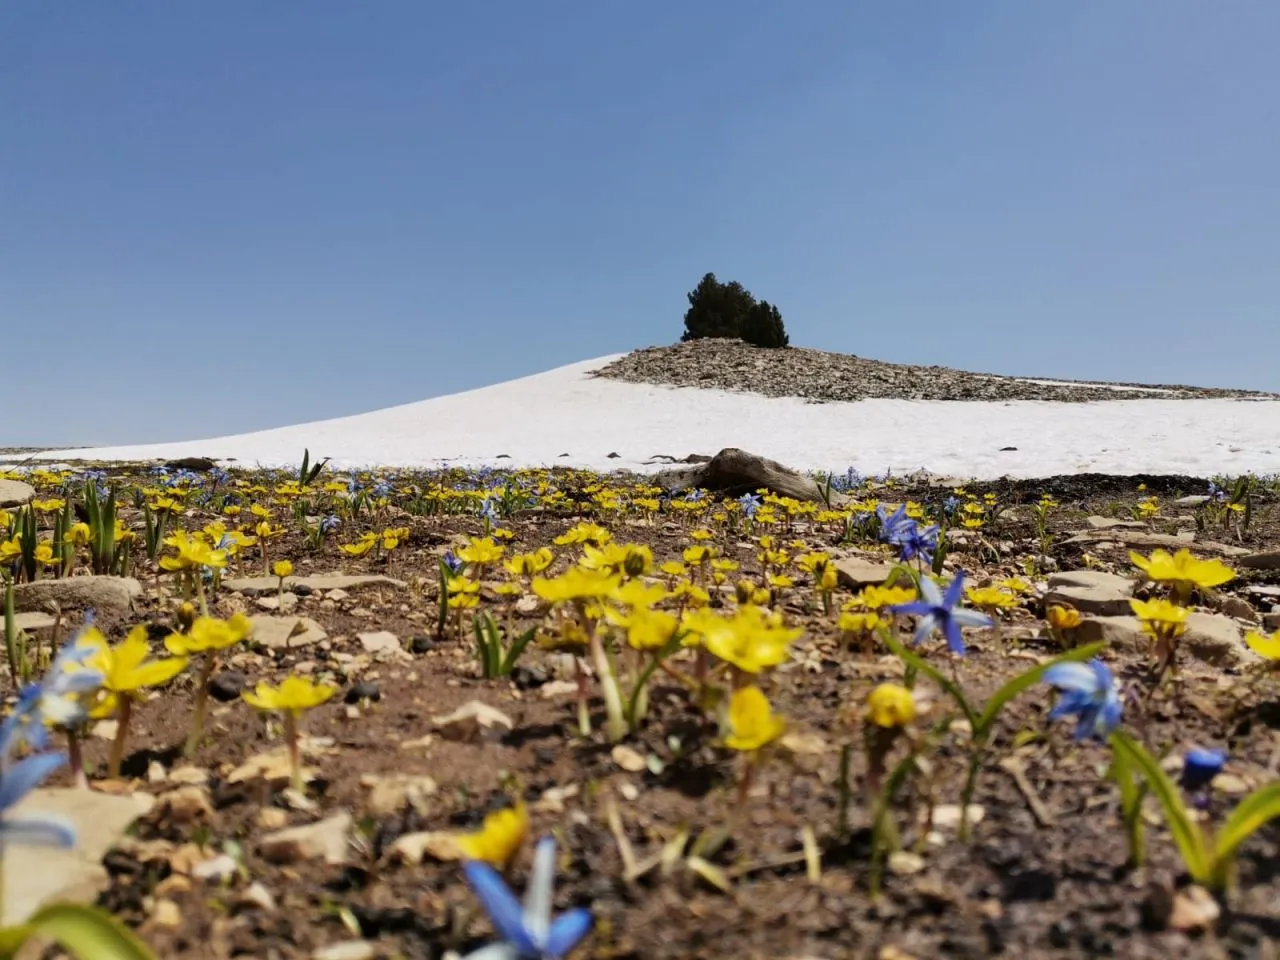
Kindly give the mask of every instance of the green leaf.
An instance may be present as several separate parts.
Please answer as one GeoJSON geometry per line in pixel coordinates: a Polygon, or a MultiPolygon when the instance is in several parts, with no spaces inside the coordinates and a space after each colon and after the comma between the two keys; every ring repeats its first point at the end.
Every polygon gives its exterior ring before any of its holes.
{"type": "Polygon", "coordinates": [[[1038,665],[1009,681],[995,692],[986,703],[973,732],[975,740],[987,736],[1003,708],[1015,697],[1040,682],[1045,672],[1052,667],[1060,663],[1086,661],[1092,658],[1106,646],[1103,641],[1074,649],[1045,663],[1038,665]]]}
{"type": "Polygon", "coordinates": [[[510,674],[516,665],[519,658],[535,637],[537,630],[536,626],[531,627],[518,637],[514,641],[508,650],[501,666],[501,674],[506,675],[510,674]]]}
{"type": "Polygon", "coordinates": [[[908,649],[902,642],[887,629],[881,627],[879,634],[885,645],[901,659],[910,668],[929,677],[943,689],[957,704],[964,714],[974,732],[978,731],[980,722],[977,714],[968,701],[960,687],[921,657],[908,649]]]}
{"type": "Polygon", "coordinates": [[[654,673],[665,659],[680,648],[682,642],[688,631],[678,629],[662,648],[658,649],[641,672],[637,679],[626,707],[628,725],[630,729],[634,730],[638,721],[637,712],[641,693],[645,688],[654,673]]]}
{"type": "Polygon", "coordinates": [[[1211,885],[1213,869],[1212,856],[1203,833],[1192,820],[1182,801],[1177,788],[1148,751],[1122,731],[1117,730],[1111,734],[1110,740],[1113,750],[1124,755],[1141,773],[1160,803],[1166,820],[1187,870],[1194,881],[1202,885],[1211,885]]]}
{"type": "Polygon", "coordinates": [[[1213,855],[1214,859],[1215,879],[1225,882],[1227,871],[1234,858],[1239,847],[1255,832],[1272,819],[1280,816],[1280,780],[1262,787],[1245,797],[1225,820],[1217,832],[1213,855]]]}
{"type": "MultiPolygon", "coordinates": [[[[32,935],[48,938],[81,960],[155,960],[154,954],[132,933],[110,914],[95,907],[72,904],[53,904],[39,910],[18,930],[22,942],[32,935]]],[[[0,938],[8,948],[9,939],[5,936],[0,938]]],[[[7,935],[12,931],[3,931],[7,935]]]]}

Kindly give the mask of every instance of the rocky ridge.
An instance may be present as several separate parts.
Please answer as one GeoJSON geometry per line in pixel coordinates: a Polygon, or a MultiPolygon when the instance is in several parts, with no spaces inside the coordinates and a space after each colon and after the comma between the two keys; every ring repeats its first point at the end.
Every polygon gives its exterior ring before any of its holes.
{"type": "Polygon", "coordinates": [[[1142,399],[1280,399],[1278,394],[1199,387],[1054,381],[1050,382],[963,371],[944,367],[898,364],[807,348],[763,349],[732,339],[703,339],[637,350],[594,372],[593,376],[622,381],[753,393],[771,397],[797,397],[816,402],[849,401],[877,398],[893,399],[990,401],[1031,400],[1076,402],[1142,399]]]}

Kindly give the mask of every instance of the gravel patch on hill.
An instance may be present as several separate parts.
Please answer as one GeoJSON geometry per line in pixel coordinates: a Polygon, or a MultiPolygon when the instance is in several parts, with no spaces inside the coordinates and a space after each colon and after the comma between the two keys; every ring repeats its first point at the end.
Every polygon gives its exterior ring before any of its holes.
{"type": "Polygon", "coordinates": [[[1277,399],[1280,395],[1256,392],[1182,386],[1094,383],[1029,379],[974,373],[944,367],[897,364],[806,348],[762,349],[732,339],[704,339],[635,351],[594,372],[594,376],[621,381],[746,392],[772,397],[799,397],[817,402],[891,399],[979,401],[1033,400],[1074,402],[1143,399],[1181,399],[1230,398],[1277,399]]]}

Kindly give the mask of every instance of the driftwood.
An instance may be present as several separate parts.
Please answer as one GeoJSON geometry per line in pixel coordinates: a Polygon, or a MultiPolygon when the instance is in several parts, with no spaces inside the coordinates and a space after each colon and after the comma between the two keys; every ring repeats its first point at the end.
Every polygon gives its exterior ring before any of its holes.
{"type": "Polygon", "coordinates": [[[727,496],[738,496],[766,489],[780,496],[790,497],[797,500],[826,503],[823,491],[815,480],[774,461],[737,448],[725,448],[705,462],[688,467],[659,472],[654,478],[655,482],[671,493],[699,488],[727,496]]]}

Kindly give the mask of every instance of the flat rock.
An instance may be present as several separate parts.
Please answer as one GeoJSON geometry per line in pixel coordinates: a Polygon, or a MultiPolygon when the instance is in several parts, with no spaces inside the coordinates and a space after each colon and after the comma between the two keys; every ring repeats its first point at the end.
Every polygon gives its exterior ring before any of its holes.
{"type": "Polygon", "coordinates": [[[0,509],[23,505],[34,497],[35,491],[31,485],[21,481],[9,479],[0,479],[0,509]]]}
{"type": "Polygon", "coordinates": [[[411,864],[420,864],[428,857],[434,860],[448,862],[462,859],[462,851],[454,834],[441,831],[421,831],[402,835],[396,839],[387,851],[386,858],[392,862],[411,864]]]}
{"type": "Polygon", "coordinates": [[[317,622],[308,617],[255,615],[250,618],[253,627],[252,640],[270,649],[289,649],[300,648],[312,645],[327,638],[327,633],[317,622]]]}
{"type": "Polygon", "coordinates": [[[421,815],[425,815],[429,808],[428,800],[437,792],[437,784],[431,777],[423,775],[392,775],[388,776],[368,775],[361,780],[371,787],[367,806],[370,814],[380,819],[398,814],[408,806],[421,815]]]}
{"type": "Polygon", "coordinates": [[[1121,527],[1107,530],[1084,531],[1064,540],[1065,544],[1091,544],[1106,541],[1117,541],[1129,547],[1163,548],[1174,551],[1194,545],[1197,552],[1218,554],[1223,556],[1238,557],[1248,556],[1251,551],[1237,546],[1210,541],[1195,541],[1193,531],[1186,531],[1180,535],[1159,534],[1138,530],[1131,530],[1121,527]]]}
{"type": "Polygon", "coordinates": [[[357,639],[361,646],[366,652],[375,654],[389,652],[403,652],[399,638],[393,631],[380,631],[366,632],[358,634],[357,639]]]}
{"type": "Polygon", "coordinates": [[[56,603],[63,611],[89,609],[122,613],[131,612],[134,600],[142,595],[142,586],[137,579],[102,575],[85,575],[59,579],[50,579],[16,585],[14,589],[15,612],[45,611],[47,603],[56,603]]]}
{"type": "Polygon", "coordinates": [[[1251,553],[1242,557],[1237,561],[1239,566],[1252,569],[1271,570],[1280,569],[1280,550],[1273,550],[1257,553],[1251,553]]]}
{"type": "Polygon", "coordinates": [[[738,496],[766,489],[778,495],[811,502],[826,502],[821,489],[815,480],[777,462],[737,448],[725,448],[705,462],[690,467],[659,472],[654,477],[654,483],[672,492],[700,488],[730,496],[738,496]]]}
{"type": "Polygon", "coordinates": [[[290,591],[278,596],[260,596],[255,599],[254,603],[257,608],[273,613],[286,614],[292,613],[297,607],[299,602],[298,596],[290,591]]]}
{"type": "Polygon", "coordinates": [[[1250,602],[1241,597],[1229,596],[1222,600],[1221,607],[1221,612],[1226,616],[1256,624],[1260,621],[1258,613],[1250,602]]]}
{"type": "Polygon", "coordinates": [[[377,955],[377,951],[373,943],[365,940],[351,940],[328,945],[315,949],[311,954],[312,960],[373,960],[377,955]]]}
{"type": "Polygon", "coordinates": [[[891,564],[875,562],[855,557],[834,560],[838,581],[841,585],[857,591],[869,586],[884,584],[895,567],[891,564]]]}
{"type": "Polygon", "coordinates": [[[35,636],[43,632],[52,630],[57,621],[53,615],[37,611],[28,612],[15,614],[14,619],[16,630],[35,636]]]}
{"type": "Polygon", "coordinates": [[[1117,575],[1095,570],[1074,570],[1052,574],[1048,581],[1048,591],[1045,597],[1045,604],[1065,604],[1073,607],[1083,614],[1110,616],[1124,615],[1130,613],[1129,601],[1133,596],[1135,584],[1133,580],[1117,575]]]}
{"type": "MultiPolygon", "coordinates": [[[[1180,638],[1179,649],[1183,655],[1191,656],[1207,664],[1219,666],[1237,666],[1256,661],[1256,656],[1249,651],[1243,640],[1243,632],[1237,621],[1225,616],[1193,610],[1188,617],[1186,633],[1180,638]]],[[[1146,651],[1150,649],[1152,641],[1143,631],[1141,621],[1135,616],[1093,616],[1085,618],[1073,633],[1081,644],[1103,641],[1118,649],[1146,651]]]]}
{"type": "Polygon", "coordinates": [[[1117,529],[1140,530],[1146,529],[1147,524],[1142,521],[1096,516],[1087,517],[1086,523],[1093,530],[1108,530],[1117,529]]]}
{"type": "MultiPolygon", "coordinates": [[[[351,590],[374,586],[401,588],[408,586],[404,581],[381,575],[353,575],[335,574],[285,577],[284,587],[287,592],[299,585],[315,590],[351,590]]],[[[223,580],[223,587],[230,591],[242,593],[249,596],[276,594],[280,587],[279,578],[272,576],[258,576],[223,580]]]]}
{"type": "Polygon", "coordinates": [[[69,850],[12,844],[6,849],[3,861],[6,894],[3,903],[3,927],[10,927],[21,922],[42,905],[55,900],[86,903],[93,903],[110,881],[101,861],[105,854],[122,839],[135,820],[149,812],[154,802],[150,794],[115,795],[73,788],[37,788],[6,814],[6,819],[40,815],[60,816],[68,820],[76,827],[77,845],[69,850]]]}
{"type": "Polygon", "coordinates": [[[450,740],[465,741],[499,738],[513,729],[513,721],[503,712],[480,701],[473,700],[466,703],[448,715],[432,718],[432,722],[441,735],[450,740]]]}
{"type": "Polygon", "coordinates": [[[321,859],[330,864],[341,864],[347,859],[348,837],[352,822],[351,814],[343,812],[311,824],[286,828],[263,836],[260,841],[260,851],[265,860],[275,863],[297,863],[308,860],[321,859]]]}

